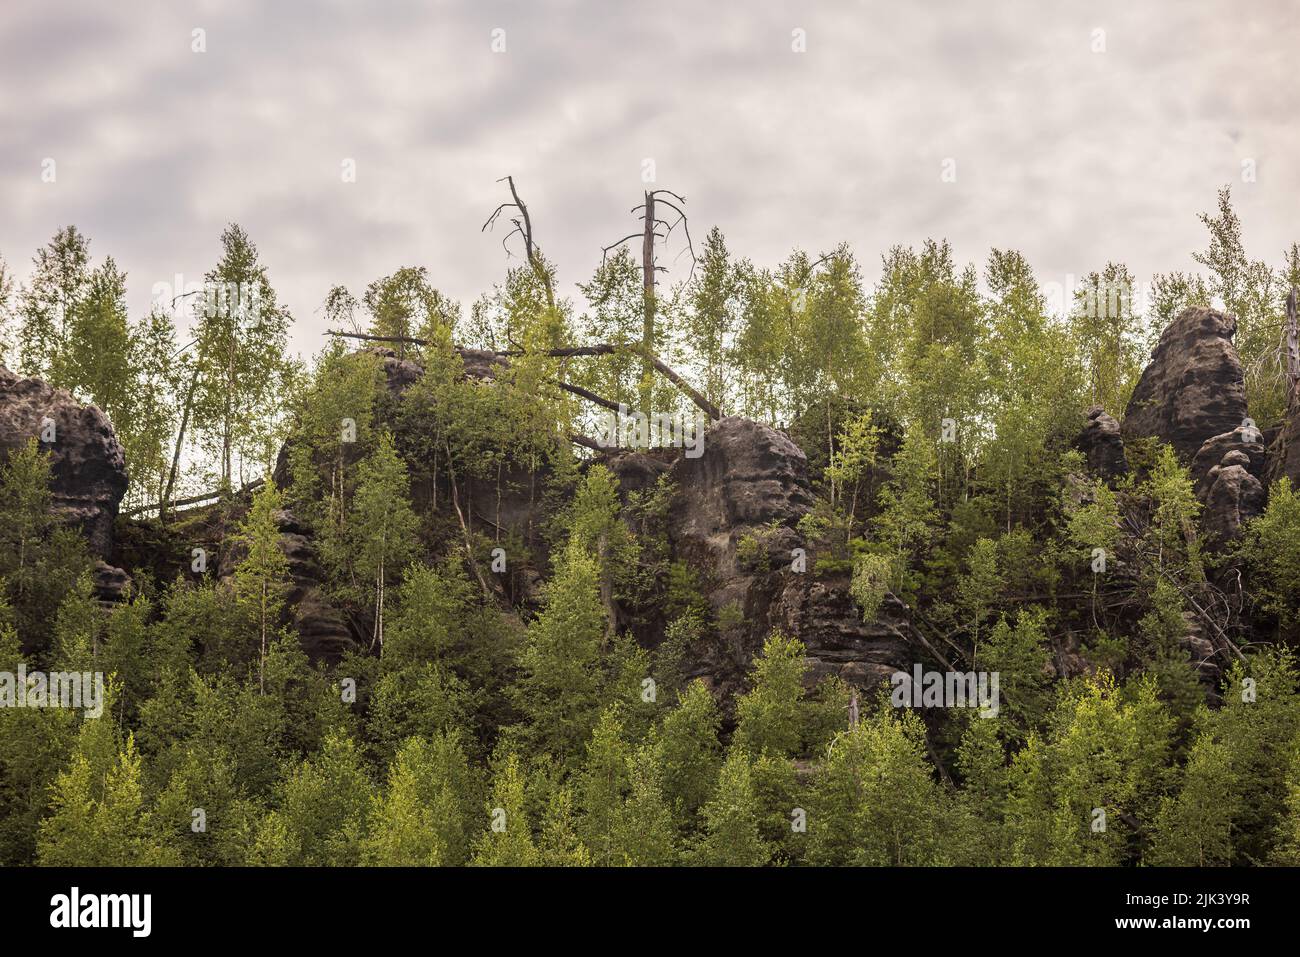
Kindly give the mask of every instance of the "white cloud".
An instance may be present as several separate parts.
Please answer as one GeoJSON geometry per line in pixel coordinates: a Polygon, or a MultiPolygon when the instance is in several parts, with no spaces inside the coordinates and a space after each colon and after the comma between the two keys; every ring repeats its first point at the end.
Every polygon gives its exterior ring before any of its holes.
{"type": "Polygon", "coordinates": [[[848,239],[871,274],[888,246],[947,236],[962,261],[981,261],[991,246],[1020,248],[1046,283],[1121,259],[1139,275],[1185,267],[1203,240],[1195,213],[1212,207],[1216,188],[1232,183],[1251,254],[1274,261],[1300,230],[1300,130],[1290,116],[1298,89],[1288,50],[1294,14],[1285,0],[1234,6],[1173,0],[1143,5],[1108,1],[1077,12],[1027,0],[936,4],[778,2],[540,3],[124,3],[92,7],[47,0],[10,0],[0,7],[0,253],[19,269],[59,226],[73,221],[130,273],[133,308],[145,309],[153,282],[200,274],[213,263],[221,226],[235,220],[249,229],[297,321],[296,347],[318,349],[323,296],[334,282],[355,288],[403,264],[426,264],[442,289],[468,302],[502,276],[506,263],[498,235],[479,235],[479,225],[504,194],[496,179],[513,173],[534,213],[538,237],[570,290],[596,266],[600,247],[631,229],[642,158],[655,158],[660,183],[687,195],[696,232],[718,223],[736,252],[772,264],[796,246],[819,250],[848,239]],[[1258,163],[1258,183],[1240,183],[1240,162],[1248,156],[1258,163]],[[58,161],[58,183],[40,183],[40,162],[58,161]],[[957,183],[939,182],[944,158],[957,160],[957,183]],[[491,30],[506,30],[507,53],[490,52],[491,30]],[[807,31],[807,53],[791,52],[791,29],[807,31]],[[207,53],[189,50],[194,27],[206,29],[207,53]],[[357,183],[339,181],[344,157],[357,162],[357,183]],[[1106,53],[1091,52],[1095,28],[1106,30],[1106,53]]]}

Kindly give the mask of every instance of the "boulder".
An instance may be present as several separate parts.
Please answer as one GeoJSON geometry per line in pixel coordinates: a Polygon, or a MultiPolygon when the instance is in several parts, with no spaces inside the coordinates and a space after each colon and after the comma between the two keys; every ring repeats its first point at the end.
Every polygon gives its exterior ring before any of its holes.
{"type": "Polygon", "coordinates": [[[1210,472],[1231,453],[1236,453],[1232,463],[1241,465],[1254,477],[1262,481],[1265,475],[1267,455],[1262,435],[1259,430],[1249,426],[1240,426],[1232,431],[1212,436],[1205,441],[1192,459],[1189,471],[1195,483],[1198,497],[1204,502],[1213,482],[1210,472]]]}
{"type": "Polygon", "coordinates": [[[42,451],[50,453],[52,506],[63,520],[83,531],[93,555],[107,559],[112,553],[114,522],[127,487],[127,474],[123,450],[106,416],[97,406],[80,404],[65,390],[53,388],[40,379],[24,378],[0,366],[0,452],[5,455],[25,445],[32,437],[40,438],[45,420],[53,426],[53,442],[39,444],[42,451]]]}
{"type": "Polygon", "coordinates": [[[1123,420],[1122,433],[1126,441],[1152,435],[1171,445],[1184,463],[1190,463],[1207,438],[1234,431],[1244,424],[1247,414],[1243,371],[1232,338],[1236,330],[1236,319],[1203,305],[1185,309],[1164,331],[1132,395],[1123,420]]]}
{"type": "Polygon", "coordinates": [[[1205,495],[1202,523],[1206,531],[1217,537],[1218,543],[1227,542],[1239,536],[1243,523],[1263,513],[1266,503],[1266,492],[1260,480],[1248,470],[1250,459],[1244,451],[1234,450],[1225,454],[1222,461],[1207,473],[1208,490],[1205,495]]]}
{"type": "Polygon", "coordinates": [[[1090,472],[1108,481],[1127,474],[1128,468],[1120,424],[1100,406],[1093,406],[1088,410],[1085,425],[1074,443],[1075,447],[1084,453],[1090,472]]]}

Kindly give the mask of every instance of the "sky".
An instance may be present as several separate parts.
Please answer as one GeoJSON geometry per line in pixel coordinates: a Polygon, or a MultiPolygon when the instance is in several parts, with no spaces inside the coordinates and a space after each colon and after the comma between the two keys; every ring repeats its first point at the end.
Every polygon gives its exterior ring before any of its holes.
{"type": "MultiPolygon", "coordinates": [[[[1142,284],[1155,273],[1195,268],[1190,253],[1206,245],[1197,213],[1214,209],[1216,190],[1231,185],[1250,256],[1280,265],[1284,248],[1300,238],[1300,71],[1295,70],[1297,0],[1066,3],[1022,0],[907,3],[746,0],[627,2],[246,2],[5,0],[0,6],[0,254],[22,278],[36,249],[67,223],[89,235],[94,262],[110,254],[128,274],[131,312],[141,316],[161,289],[196,281],[217,261],[222,227],[238,221],[256,242],[281,300],[295,316],[291,348],[308,355],[323,346],[324,296],[337,283],[360,295],[367,283],[406,265],[424,265],[437,288],[468,305],[521,262],[522,248],[479,228],[507,192],[500,178],[512,174],[531,212],[537,241],[558,269],[560,293],[574,297],[600,261],[601,248],[632,231],[649,167],[658,186],[683,194],[695,239],[717,224],[734,254],[774,266],[797,247],[816,254],[848,241],[872,280],[887,249],[947,237],[959,262],[982,264],[991,248],[1019,248],[1046,287],[1062,287],[1111,260],[1125,262],[1142,284]]],[[[687,262],[679,259],[667,280],[684,278],[687,262]]]]}

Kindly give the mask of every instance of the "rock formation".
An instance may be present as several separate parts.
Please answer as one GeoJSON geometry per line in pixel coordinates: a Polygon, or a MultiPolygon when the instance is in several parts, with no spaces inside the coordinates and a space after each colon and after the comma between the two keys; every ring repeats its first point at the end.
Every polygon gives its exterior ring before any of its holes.
{"type": "Polygon", "coordinates": [[[705,574],[707,599],[723,621],[732,620],[718,645],[702,649],[695,669],[726,691],[738,690],[765,637],[775,628],[798,638],[806,645],[811,682],[833,673],[863,688],[913,661],[916,653],[907,647],[910,628],[903,605],[895,600],[887,601],[879,620],[867,623],[849,593],[849,574],[817,575],[811,555],[797,571],[795,550],[806,546],[795,525],[813,504],[804,452],[784,433],[743,418],[729,417],[717,422],[706,434],[703,454],[697,459],[678,458],[671,471],[678,490],[670,532],[676,552],[705,574]],[[742,557],[742,542],[751,546],[742,557]]]}
{"type": "Polygon", "coordinates": [[[1087,413],[1086,423],[1075,442],[1075,447],[1084,453],[1089,470],[1100,477],[1109,481],[1127,473],[1128,468],[1120,424],[1100,406],[1092,406],[1087,413]]]}
{"type": "Polygon", "coordinates": [[[1251,462],[1247,454],[1239,449],[1226,452],[1219,464],[1210,469],[1205,478],[1206,490],[1201,498],[1204,504],[1203,523],[1205,530],[1216,536],[1220,543],[1238,537],[1243,523],[1263,513],[1266,502],[1266,492],[1261,482],[1249,469],[1251,462]]]}
{"type": "Polygon", "coordinates": [[[1267,470],[1267,455],[1263,437],[1248,416],[1242,367],[1232,340],[1237,320],[1207,307],[1192,307],[1183,311],[1165,330],[1131,398],[1121,431],[1126,438],[1153,436],[1171,445],[1190,471],[1198,497],[1204,505],[1202,527],[1221,544],[1238,536],[1243,523],[1263,511],[1267,492],[1262,482],[1267,470]]]}
{"type": "MultiPolygon", "coordinates": [[[[279,545],[287,560],[291,586],[285,597],[285,624],[291,625],[298,631],[303,649],[312,660],[337,661],[346,651],[358,645],[343,614],[328,601],[321,587],[324,579],[308,529],[302,525],[290,511],[280,510],[275,516],[280,535],[279,545]]],[[[222,550],[218,574],[224,580],[232,579],[236,567],[243,556],[243,550],[232,544],[222,550]]]]}
{"type": "Polygon", "coordinates": [[[96,563],[93,571],[97,595],[104,600],[119,600],[130,580],[124,571],[109,564],[113,551],[114,522],[127,487],[127,473],[123,450],[106,416],[97,406],[80,404],[66,390],[56,389],[39,379],[24,378],[0,366],[0,454],[6,455],[26,445],[31,439],[52,436],[52,442],[41,441],[40,449],[50,455],[52,504],[61,520],[83,532],[96,563]]]}
{"type": "Polygon", "coordinates": [[[1126,440],[1153,435],[1170,444],[1183,462],[1190,463],[1207,438],[1236,430],[1248,416],[1241,363],[1231,340],[1236,330],[1236,319],[1202,305],[1185,309],[1164,331],[1132,395],[1123,420],[1122,433],[1126,440]]]}

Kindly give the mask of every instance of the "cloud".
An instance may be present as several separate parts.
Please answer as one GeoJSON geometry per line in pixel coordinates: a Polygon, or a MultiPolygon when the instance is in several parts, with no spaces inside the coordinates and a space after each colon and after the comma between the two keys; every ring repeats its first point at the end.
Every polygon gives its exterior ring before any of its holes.
{"type": "Polygon", "coordinates": [[[257,242],[282,298],[296,315],[295,347],[319,348],[324,294],[337,282],[355,289],[403,264],[426,265],[444,291],[468,303],[501,278],[507,263],[499,235],[480,235],[481,222],[505,194],[498,178],[513,173],[533,213],[538,237],[571,295],[597,264],[600,247],[633,229],[643,159],[654,159],[660,184],[687,195],[696,232],[720,225],[736,253],[773,265],[795,247],[821,251],[847,239],[873,276],[880,255],[893,245],[947,236],[961,261],[981,261],[990,247],[1021,249],[1048,283],[1120,259],[1139,274],[1191,267],[1189,252],[1204,244],[1195,213],[1212,207],[1216,188],[1232,183],[1252,255],[1276,261],[1300,221],[1300,131],[1290,117],[1298,90],[1288,48],[1293,14],[1285,0],[1263,0],[1244,8],[1177,0],[1138,5],[1112,0],[1076,12],[1026,0],[925,4],[783,2],[535,3],[146,2],[85,6],[58,0],[11,0],[0,7],[1,253],[19,270],[58,227],[74,221],[130,274],[132,309],[144,311],[154,282],[199,276],[212,265],[224,223],[240,221],[257,242]],[[57,183],[39,179],[44,158],[57,160],[57,183]],[[1258,182],[1241,183],[1242,160],[1257,162],[1258,182]],[[343,160],[356,161],[357,183],[341,182],[343,160]],[[941,163],[956,161],[957,181],[940,182],[941,163]],[[790,48],[795,29],[806,31],[807,53],[790,48]],[[190,50],[195,29],[205,30],[206,53],[190,50]],[[505,53],[490,49],[494,29],[505,30],[505,53]]]}

